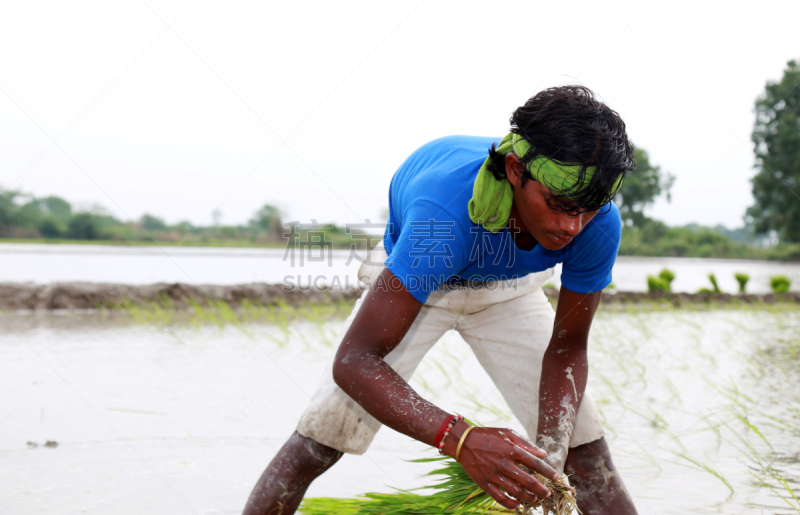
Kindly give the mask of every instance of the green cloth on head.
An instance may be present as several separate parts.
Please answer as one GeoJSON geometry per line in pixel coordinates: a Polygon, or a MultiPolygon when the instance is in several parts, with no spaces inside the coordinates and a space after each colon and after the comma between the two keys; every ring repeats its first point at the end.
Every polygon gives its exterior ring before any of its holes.
{"type": "MultiPolygon", "coordinates": [[[[488,168],[491,158],[487,158],[482,165],[473,186],[473,196],[468,205],[470,219],[493,233],[497,232],[507,225],[513,203],[513,188],[507,179],[497,180],[488,168]]],[[[568,166],[560,164],[543,155],[524,165],[533,178],[547,187],[554,193],[568,192],[577,184],[580,174],[580,166],[568,166]]],[[[495,150],[503,155],[513,152],[521,161],[531,148],[530,143],[518,134],[509,133],[495,150]]],[[[591,166],[586,169],[585,181],[589,182],[597,167],[591,166]]]]}

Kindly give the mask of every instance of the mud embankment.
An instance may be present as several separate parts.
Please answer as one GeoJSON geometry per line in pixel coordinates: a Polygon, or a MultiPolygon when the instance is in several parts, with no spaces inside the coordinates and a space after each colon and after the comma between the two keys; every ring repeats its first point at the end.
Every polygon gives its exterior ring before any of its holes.
{"type": "MultiPolygon", "coordinates": [[[[608,305],[652,305],[656,304],[669,305],[676,307],[736,307],[759,306],[781,304],[795,304],[800,305],[800,292],[760,294],[741,294],[715,293],[711,292],[703,293],[657,292],[639,292],[619,291],[617,292],[603,292],[601,303],[608,305]]],[[[554,289],[549,289],[548,295],[549,299],[557,299],[559,293],[554,289]]]]}
{"type": "MultiPolygon", "coordinates": [[[[287,290],[283,285],[257,283],[227,286],[215,285],[192,285],[180,283],[162,283],[137,286],[117,284],[73,282],[42,285],[27,283],[0,283],[0,311],[31,310],[37,311],[48,310],[122,309],[132,306],[151,306],[155,304],[167,309],[185,310],[195,305],[206,307],[221,303],[235,309],[247,304],[261,306],[286,304],[292,306],[313,303],[317,304],[353,301],[359,297],[361,289],[344,290],[319,288],[287,290]]],[[[777,294],[755,294],[733,295],[724,293],[622,292],[609,293],[602,293],[602,303],[612,305],[654,305],[728,307],[782,304],[800,304],[800,292],[777,294]]],[[[554,288],[548,288],[544,291],[551,300],[556,301],[559,292],[554,288]]]]}
{"type": "Polygon", "coordinates": [[[12,311],[19,310],[72,310],[124,308],[131,305],[146,306],[157,304],[164,308],[183,310],[198,304],[205,307],[222,302],[234,309],[247,304],[264,306],[281,304],[296,305],[307,303],[328,303],[355,300],[360,294],[360,290],[345,291],[321,289],[311,289],[286,291],[282,285],[258,283],[228,286],[212,285],[192,285],[180,283],[162,283],[137,286],[120,284],[74,282],[42,285],[27,283],[0,283],[0,310],[12,311]]]}

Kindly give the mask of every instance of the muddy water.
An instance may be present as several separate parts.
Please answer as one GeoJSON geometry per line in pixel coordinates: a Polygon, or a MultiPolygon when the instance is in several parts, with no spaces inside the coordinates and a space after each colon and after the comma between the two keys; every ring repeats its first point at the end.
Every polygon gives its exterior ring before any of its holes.
{"type": "MultiPolygon", "coordinates": [[[[293,429],[331,355],[341,320],[323,322],[297,321],[288,325],[154,326],[94,315],[4,315],[0,325],[0,418],[0,513],[239,514],[250,489],[269,459],[293,429]]],[[[776,493],[758,483],[752,473],[775,485],[763,467],[781,473],[797,490],[800,473],[800,340],[800,312],[719,311],[715,312],[600,313],[590,342],[590,386],[601,410],[614,456],[641,514],[795,513],[776,493]],[[743,421],[758,429],[763,439],[743,421]]],[[[452,331],[431,351],[413,380],[414,386],[438,404],[486,424],[520,427],[464,342],[452,331]]],[[[425,446],[384,428],[365,457],[348,456],[310,488],[310,496],[344,496],[420,485],[424,466],[403,461],[432,454],[425,446]]]]}

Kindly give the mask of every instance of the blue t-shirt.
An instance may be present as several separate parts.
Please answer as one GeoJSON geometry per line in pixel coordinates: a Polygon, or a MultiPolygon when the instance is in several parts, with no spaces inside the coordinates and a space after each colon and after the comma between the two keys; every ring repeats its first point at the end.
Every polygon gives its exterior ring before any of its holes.
{"type": "Polygon", "coordinates": [[[383,240],[388,257],[385,264],[415,298],[424,303],[430,294],[445,283],[467,280],[480,282],[512,279],[552,268],[559,263],[563,263],[561,283],[574,292],[587,293],[601,290],[610,284],[621,235],[621,221],[618,209],[613,202],[603,207],[572,241],[559,250],[549,250],[538,244],[528,252],[517,248],[507,227],[495,234],[470,221],[468,203],[472,196],[474,181],[492,143],[500,143],[494,138],[464,136],[449,136],[430,142],[416,150],[399,168],[392,179],[389,192],[389,221],[383,240]]]}

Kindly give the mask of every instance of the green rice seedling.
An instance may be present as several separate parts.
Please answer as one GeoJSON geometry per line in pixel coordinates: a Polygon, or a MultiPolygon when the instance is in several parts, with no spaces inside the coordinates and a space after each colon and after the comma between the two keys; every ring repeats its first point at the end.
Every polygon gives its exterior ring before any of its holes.
{"type": "Polygon", "coordinates": [[[784,420],[783,419],[766,414],[761,415],[768,419],[767,425],[782,430],[786,430],[798,437],[800,437],[800,427],[795,420],[791,423],[784,420]]]}
{"type": "Polygon", "coordinates": [[[734,276],[739,286],[739,294],[746,294],[746,285],[750,278],[748,274],[742,273],[734,273],[734,276]]]}
{"type": "Polygon", "coordinates": [[[245,297],[241,302],[241,308],[239,311],[239,316],[242,320],[252,322],[260,321],[269,319],[269,308],[261,303],[255,303],[245,297]]]}
{"type": "Polygon", "coordinates": [[[441,477],[435,485],[423,487],[414,491],[397,489],[393,494],[369,493],[355,499],[313,498],[304,500],[300,507],[300,512],[306,515],[417,515],[442,514],[507,515],[511,514],[526,515],[536,508],[541,508],[544,515],[568,515],[577,509],[575,488],[561,481],[552,481],[533,471],[534,476],[552,491],[552,495],[531,505],[523,505],[515,511],[507,509],[499,505],[476,485],[459,464],[450,458],[440,458],[436,457],[412,461],[421,463],[442,462],[443,467],[433,471],[427,475],[441,477]],[[416,491],[434,491],[427,495],[416,493],[416,491]]]}
{"type": "Polygon", "coordinates": [[[176,311],[176,305],[175,301],[168,296],[163,292],[158,294],[158,301],[162,308],[166,310],[172,311],[176,311]]]}
{"type": "Polygon", "coordinates": [[[470,413],[474,415],[479,414],[486,414],[492,417],[494,422],[506,421],[511,419],[510,413],[502,408],[503,403],[491,402],[484,402],[485,396],[481,394],[480,388],[471,384],[459,390],[461,396],[462,400],[461,406],[470,413]],[[468,392],[463,390],[469,389],[468,392]]]}
{"type": "Polygon", "coordinates": [[[721,289],[719,288],[715,274],[711,273],[710,273],[708,277],[713,287],[713,292],[716,293],[720,293],[721,289]]]}
{"type": "Polygon", "coordinates": [[[434,366],[439,369],[446,382],[443,388],[447,389],[453,384],[453,380],[447,368],[438,360],[434,361],[434,366]]]}
{"type": "Polygon", "coordinates": [[[775,494],[784,501],[795,511],[800,515],[800,501],[788,481],[777,471],[773,468],[769,468],[768,472],[772,479],[776,481],[782,489],[790,495],[785,497],[782,492],[779,492],[777,488],[768,483],[761,477],[751,471],[750,473],[759,481],[762,486],[766,486],[768,488],[775,494]]]}
{"type": "Polygon", "coordinates": [[[221,327],[224,325],[224,321],[218,318],[214,313],[212,309],[206,309],[195,299],[188,299],[187,304],[190,308],[191,318],[195,325],[198,326],[205,322],[215,324],[221,327]]]}
{"type": "Polygon", "coordinates": [[[660,279],[666,284],[667,290],[665,291],[671,291],[671,283],[675,278],[675,274],[671,271],[665,268],[659,273],[658,278],[660,279]]]}
{"type": "Polygon", "coordinates": [[[708,276],[710,283],[711,281],[712,289],[706,288],[700,288],[697,293],[721,293],[721,289],[719,288],[715,274],[711,273],[708,276]]]}
{"type": "Polygon", "coordinates": [[[769,447],[770,451],[774,453],[775,449],[769,441],[761,431],[752,423],[750,421],[748,417],[739,413],[734,413],[734,416],[741,422],[750,430],[757,434],[762,441],[769,447]]]}
{"type": "Polygon", "coordinates": [[[665,292],[669,292],[669,284],[662,279],[648,274],[647,279],[648,292],[658,292],[660,291],[665,292]]]}
{"type": "Polygon", "coordinates": [[[240,321],[237,315],[226,301],[222,300],[215,300],[209,298],[208,302],[218,314],[220,320],[224,322],[226,321],[238,326],[240,321]]]}
{"type": "Polygon", "coordinates": [[[633,442],[639,450],[635,455],[641,459],[644,459],[651,467],[659,472],[663,472],[663,468],[659,460],[643,446],[641,444],[639,441],[634,439],[633,442]]]}
{"type": "Polygon", "coordinates": [[[634,316],[632,320],[636,322],[636,326],[641,332],[643,337],[649,340],[653,336],[652,331],[652,320],[648,313],[644,313],[640,311],[636,311],[634,316]]]}
{"type": "Polygon", "coordinates": [[[329,326],[331,320],[339,316],[340,308],[335,305],[327,304],[308,304],[306,313],[304,313],[305,318],[315,325],[318,335],[316,340],[321,342],[325,346],[329,347],[333,345],[336,334],[331,332],[329,326]]]}
{"type": "Polygon", "coordinates": [[[679,404],[683,403],[682,397],[679,389],[668,375],[661,372],[659,374],[661,386],[670,394],[671,398],[679,404]]]}
{"type": "Polygon", "coordinates": [[[135,304],[131,302],[126,307],[129,314],[133,316],[136,321],[143,323],[157,325],[165,325],[171,322],[173,318],[172,313],[168,312],[162,308],[158,302],[147,302],[143,304],[139,303],[135,304]]]}
{"type": "Polygon", "coordinates": [[[774,293],[785,293],[789,292],[791,282],[789,278],[785,276],[770,276],[770,282],[771,288],[774,293]]]}
{"type": "Polygon", "coordinates": [[[425,374],[415,374],[412,380],[412,383],[416,390],[422,389],[422,390],[430,395],[434,395],[438,393],[438,391],[432,387],[429,382],[425,378],[425,374]]]}
{"type": "MultiPolygon", "coordinates": [[[[795,511],[800,514],[800,502],[797,491],[795,492],[789,481],[784,477],[782,473],[773,466],[773,461],[767,459],[751,445],[747,438],[737,432],[728,426],[744,447],[739,449],[743,454],[747,456],[758,469],[758,474],[750,469],[750,473],[760,485],[766,487],[787,504],[795,511]],[[767,481],[769,478],[774,484],[767,481]]],[[[760,431],[756,429],[757,433],[764,442],[772,449],[772,445],[760,431]]],[[[753,429],[754,425],[748,422],[748,429],[753,429]]]]}
{"type": "Polygon", "coordinates": [[[726,478],[723,474],[711,465],[701,460],[692,458],[685,453],[679,453],[672,451],[676,456],[689,463],[691,467],[709,473],[721,481],[729,490],[732,495],[734,493],[734,489],[730,482],[726,478]]]}
{"type": "Polygon", "coordinates": [[[268,309],[266,315],[269,323],[278,329],[281,336],[280,338],[275,338],[269,337],[280,347],[287,346],[292,336],[291,334],[289,314],[290,308],[288,305],[282,302],[279,302],[268,309]]]}

